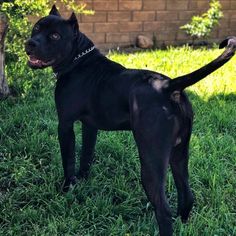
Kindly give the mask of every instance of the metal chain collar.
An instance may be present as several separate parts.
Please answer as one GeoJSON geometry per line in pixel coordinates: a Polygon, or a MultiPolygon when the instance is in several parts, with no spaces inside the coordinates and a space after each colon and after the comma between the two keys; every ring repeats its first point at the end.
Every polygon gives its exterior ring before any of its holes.
{"type": "MultiPolygon", "coordinates": [[[[93,46],[89,48],[84,51],[76,56],[73,60],[73,62],[77,61],[79,59],[89,53],[95,49],[95,46],[93,46]]],[[[58,74],[59,73],[53,73],[53,76],[56,78],[58,74]]]]}
{"type": "Polygon", "coordinates": [[[75,57],[73,61],[75,61],[84,56],[95,49],[95,46],[92,47],[87,49],[83,52],[79,54],[75,57]]]}

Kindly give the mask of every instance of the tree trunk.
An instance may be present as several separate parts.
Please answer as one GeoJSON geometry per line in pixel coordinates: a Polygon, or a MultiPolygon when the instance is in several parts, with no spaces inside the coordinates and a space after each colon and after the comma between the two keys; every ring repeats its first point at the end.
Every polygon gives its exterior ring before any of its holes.
{"type": "Polygon", "coordinates": [[[4,53],[5,47],[5,39],[8,27],[6,15],[0,13],[0,99],[2,99],[8,96],[10,92],[9,89],[6,78],[5,73],[5,51],[4,53]]]}

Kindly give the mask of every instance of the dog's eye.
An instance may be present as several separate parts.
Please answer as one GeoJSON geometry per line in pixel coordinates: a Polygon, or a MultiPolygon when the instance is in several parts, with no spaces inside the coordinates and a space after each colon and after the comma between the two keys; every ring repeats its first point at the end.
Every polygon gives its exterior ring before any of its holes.
{"type": "Polygon", "coordinates": [[[49,35],[50,39],[55,40],[59,40],[61,38],[60,34],[56,33],[52,33],[51,35],[50,33],[50,37],[49,35]]]}
{"type": "Polygon", "coordinates": [[[35,25],[34,28],[35,33],[36,32],[40,30],[40,29],[39,25],[35,25]]]}

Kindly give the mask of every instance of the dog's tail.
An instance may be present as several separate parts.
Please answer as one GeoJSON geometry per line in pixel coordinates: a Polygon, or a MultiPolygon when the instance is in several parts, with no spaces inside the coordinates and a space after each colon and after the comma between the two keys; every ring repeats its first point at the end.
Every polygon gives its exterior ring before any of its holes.
{"type": "Polygon", "coordinates": [[[197,70],[189,74],[178,77],[170,81],[166,89],[170,92],[177,91],[181,91],[185,89],[187,87],[192,85],[196,83],[222,66],[232,58],[235,53],[236,47],[236,37],[232,36],[231,36],[222,41],[219,46],[220,49],[226,47],[225,51],[217,58],[208,64],[197,70]]]}

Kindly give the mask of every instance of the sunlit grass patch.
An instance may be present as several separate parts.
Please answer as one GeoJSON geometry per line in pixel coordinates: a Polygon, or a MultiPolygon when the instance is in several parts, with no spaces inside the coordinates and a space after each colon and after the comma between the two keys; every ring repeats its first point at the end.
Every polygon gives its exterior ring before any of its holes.
{"type": "MultiPolygon", "coordinates": [[[[221,54],[223,50],[215,49],[198,49],[192,50],[190,47],[174,48],[171,47],[169,50],[158,50],[147,52],[139,52],[132,54],[120,54],[114,53],[110,55],[110,58],[130,68],[136,68],[153,70],[161,73],[173,78],[189,73],[203,66],[211,61],[221,54]]],[[[207,79],[205,79],[193,86],[188,89],[194,92],[200,96],[206,99],[213,95],[222,93],[227,94],[231,93],[236,91],[236,58],[234,58],[221,68],[207,77],[207,79]]]]}

